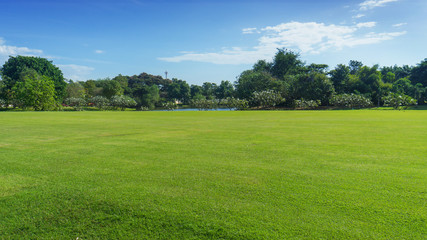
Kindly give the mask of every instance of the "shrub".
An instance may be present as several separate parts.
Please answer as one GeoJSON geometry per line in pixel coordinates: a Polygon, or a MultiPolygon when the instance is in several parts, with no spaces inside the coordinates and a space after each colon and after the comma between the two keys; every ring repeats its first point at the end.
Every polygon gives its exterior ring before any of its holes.
{"type": "Polygon", "coordinates": [[[5,100],[1,99],[0,100],[0,107],[6,107],[6,103],[7,104],[5,100]]]}
{"type": "Polygon", "coordinates": [[[395,109],[398,109],[402,107],[403,106],[417,105],[417,101],[411,97],[407,95],[394,93],[390,93],[389,95],[382,98],[383,102],[384,102],[384,106],[391,106],[395,109]]]}
{"type": "Polygon", "coordinates": [[[86,105],[86,101],[82,98],[72,97],[68,98],[67,98],[64,100],[65,104],[69,106],[74,108],[74,110],[79,111],[81,111],[84,106],[86,105]]]}
{"type": "Polygon", "coordinates": [[[172,110],[177,109],[178,105],[177,106],[176,102],[172,102],[168,101],[170,102],[163,103],[163,107],[167,110],[172,110]]]}
{"type": "Polygon", "coordinates": [[[285,101],[284,97],[283,99],[280,93],[272,90],[264,90],[266,91],[254,92],[253,94],[252,101],[254,105],[263,108],[269,107],[273,107],[285,101]]]}
{"type": "Polygon", "coordinates": [[[239,110],[244,110],[248,108],[249,106],[248,100],[231,97],[229,97],[225,99],[222,99],[220,104],[230,109],[231,111],[232,109],[239,110]]]}
{"type": "Polygon", "coordinates": [[[93,103],[93,105],[101,110],[106,109],[107,109],[110,104],[110,102],[106,97],[100,96],[97,96],[90,98],[89,102],[93,103]]]}
{"type": "Polygon", "coordinates": [[[205,99],[198,99],[196,100],[192,100],[191,103],[192,106],[201,110],[217,109],[220,101],[217,99],[211,99],[213,100],[205,99]]]}
{"type": "Polygon", "coordinates": [[[136,101],[132,98],[131,97],[122,95],[120,96],[115,95],[115,96],[112,97],[110,102],[113,107],[117,109],[119,109],[119,108],[123,111],[128,107],[133,107],[137,105],[136,101]]]}
{"type": "Polygon", "coordinates": [[[303,99],[299,100],[294,100],[294,107],[300,109],[313,109],[318,107],[321,103],[321,101],[319,100],[306,100],[303,99]]]}
{"type": "Polygon", "coordinates": [[[331,98],[330,103],[331,105],[339,107],[350,108],[354,108],[356,107],[361,108],[365,108],[371,106],[372,106],[372,101],[368,98],[361,95],[353,94],[343,94],[335,95],[331,98]]]}

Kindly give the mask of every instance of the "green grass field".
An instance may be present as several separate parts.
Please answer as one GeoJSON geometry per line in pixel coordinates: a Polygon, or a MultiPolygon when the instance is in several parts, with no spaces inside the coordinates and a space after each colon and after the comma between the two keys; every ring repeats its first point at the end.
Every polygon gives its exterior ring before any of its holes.
{"type": "Polygon", "coordinates": [[[234,112],[0,112],[0,239],[119,239],[425,239],[427,235],[427,111],[401,111],[356,110],[352,111],[256,111],[234,112]]]}

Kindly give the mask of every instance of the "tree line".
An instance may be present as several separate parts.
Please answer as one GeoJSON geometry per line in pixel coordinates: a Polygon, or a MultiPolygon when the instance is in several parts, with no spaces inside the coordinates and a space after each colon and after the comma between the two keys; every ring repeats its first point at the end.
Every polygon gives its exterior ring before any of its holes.
{"type": "Polygon", "coordinates": [[[362,62],[351,60],[348,65],[340,64],[330,71],[327,64],[307,64],[301,60],[299,54],[285,49],[278,49],[272,61],[260,60],[254,64],[252,68],[241,73],[234,83],[222,80],[220,84],[205,82],[201,85],[190,85],[184,80],[174,78],[168,79],[146,73],[132,76],[119,75],[115,77],[95,80],[79,81],[65,80],[60,69],[51,62],[44,58],[24,56],[10,57],[1,68],[0,93],[0,107],[7,107],[38,110],[52,110],[67,107],[80,110],[90,107],[101,109],[118,109],[135,108],[139,110],[148,110],[157,108],[174,109],[179,104],[188,105],[202,109],[225,107],[232,109],[265,108],[290,108],[309,109],[327,106],[358,108],[374,106],[391,106],[397,108],[404,105],[425,104],[427,97],[427,58],[415,66],[401,66],[381,67],[377,65],[365,66],[362,62]]]}

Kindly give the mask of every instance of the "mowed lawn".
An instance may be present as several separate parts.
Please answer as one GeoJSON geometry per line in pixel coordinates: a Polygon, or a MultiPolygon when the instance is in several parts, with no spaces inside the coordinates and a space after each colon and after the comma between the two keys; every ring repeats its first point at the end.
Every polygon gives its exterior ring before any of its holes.
{"type": "Polygon", "coordinates": [[[427,111],[355,110],[351,111],[271,111],[217,112],[0,112],[0,239],[119,239],[425,239],[427,235],[427,111]]]}

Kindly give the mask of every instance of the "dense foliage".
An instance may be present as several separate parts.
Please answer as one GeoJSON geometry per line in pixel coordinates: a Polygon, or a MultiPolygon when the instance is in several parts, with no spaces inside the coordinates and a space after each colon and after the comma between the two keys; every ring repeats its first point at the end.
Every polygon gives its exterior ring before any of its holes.
{"type": "Polygon", "coordinates": [[[65,104],[69,106],[75,108],[73,109],[78,111],[83,109],[83,108],[86,104],[86,102],[84,98],[74,97],[69,97],[71,98],[67,98],[64,100],[65,104]]]}
{"type": "Polygon", "coordinates": [[[285,100],[281,95],[279,92],[272,90],[265,90],[259,92],[257,91],[253,93],[252,101],[254,105],[258,107],[265,108],[273,107],[281,103],[285,100]]]}
{"type": "Polygon", "coordinates": [[[37,111],[40,110],[44,111],[47,110],[52,110],[55,106],[55,92],[54,83],[48,76],[41,75],[32,69],[24,69],[21,73],[18,79],[12,88],[9,95],[12,100],[14,104],[24,109],[32,108],[37,111]]]}
{"type": "MultiPolygon", "coordinates": [[[[305,64],[297,53],[284,49],[279,49],[272,61],[260,60],[253,65],[252,69],[243,71],[237,78],[235,82],[223,81],[220,84],[205,82],[200,85],[189,85],[184,79],[167,79],[145,73],[132,76],[119,75],[111,79],[109,78],[76,82],[68,79],[68,84],[64,81],[61,71],[46,59],[20,56],[12,57],[2,66],[0,86],[0,99],[4,100],[3,106],[9,106],[42,110],[53,109],[61,103],[79,109],[89,105],[95,106],[101,109],[124,109],[130,107],[146,110],[158,108],[172,109],[184,105],[191,105],[200,109],[208,109],[223,107],[232,109],[263,108],[316,108],[320,106],[334,106],[348,108],[361,108],[373,106],[395,106],[391,102],[399,96],[407,96],[413,99],[419,104],[424,104],[427,99],[427,58],[415,66],[401,66],[381,67],[377,65],[367,67],[360,61],[351,60],[348,65],[340,64],[330,71],[326,64],[305,64]],[[46,98],[35,100],[35,94],[42,95],[46,98]],[[52,83],[54,87],[52,94],[51,87],[52,83]],[[34,73],[28,75],[29,70],[34,73]]],[[[399,100],[400,105],[413,104],[413,101],[399,100]]]]}
{"type": "Polygon", "coordinates": [[[111,98],[111,106],[112,106],[117,109],[119,109],[123,111],[127,108],[133,107],[137,105],[136,101],[130,97],[121,95],[121,96],[116,95],[111,98]]]}
{"type": "Polygon", "coordinates": [[[92,105],[100,109],[100,110],[104,110],[108,108],[110,106],[110,102],[107,97],[101,96],[97,96],[90,98],[89,101],[92,105]]]}
{"type": "Polygon", "coordinates": [[[384,106],[390,106],[396,109],[398,109],[403,106],[417,105],[417,101],[411,97],[403,94],[401,94],[393,93],[389,95],[384,97],[383,96],[384,106]]]}
{"type": "MultiPolygon", "coordinates": [[[[22,73],[28,69],[32,69],[40,75],[50,78],[54,85],[55,94],[56,98],[60,100],[64,97],[67,84],[64,80],[63,74],[59,68],[52,64],[52,62],[44,58],[27,56],[18,56],[16,57],[10,57],[2,67],[1,72],[2,79],[6,92],[10,92],[16,85],[21,78],[22,73]]],[[[10,95],[6,95],[7,100],[12,100],[10,95]]]]}
{"type": "Polygon", "coordinates": [[[301,99],[299,100],[295,100],[294,103],[294,107],[297,109],[314,109],[320,106],[321,105],[321,101],[319,100],[309,100],[301,99]]]}
{"type": "Polygon", "coordinates": [[[372,101],[368,98],[361,95],[350,93],[352,94],[344,94],[334,95],[331,99],[330,104],[334,106],[345,108],[364,108],[372,106],[372,101]]]}

